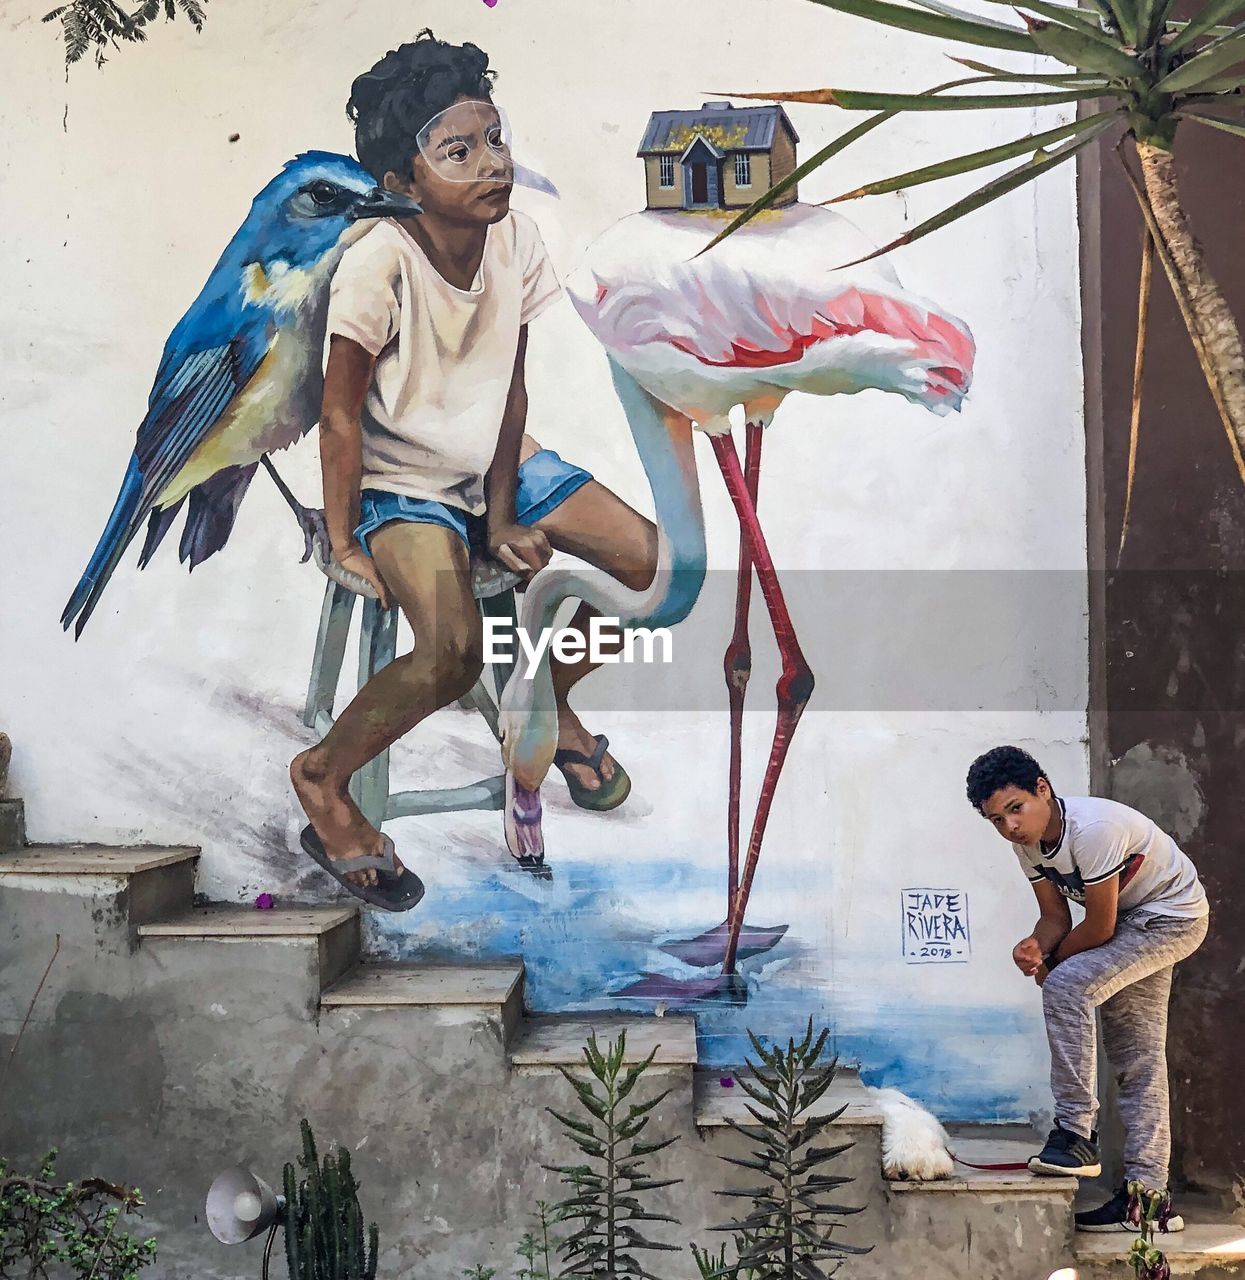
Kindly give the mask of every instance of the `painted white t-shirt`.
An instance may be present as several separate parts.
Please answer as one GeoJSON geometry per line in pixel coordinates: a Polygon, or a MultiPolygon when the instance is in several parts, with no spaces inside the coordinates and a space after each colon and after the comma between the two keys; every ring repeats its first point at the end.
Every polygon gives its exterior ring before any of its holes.
{"type": "Polygon", "coordinates": [[[1170,837],[1149,818],[1128,806],[1106,799],[1087,797],[1059,798],[1063,819],[1061,836],[1053,849],[1045,851],[1038,845],[1012,844],[1021,866],[1031,883],[1049,878],[1066,898],[1084,905],[1086,886],[1120,877],[1119,911],[1140,910],[1169,916],[1199,918],[1209,913],[1206,895],[1193,864],[1170,837]]]}
{"type": "Polygon", "coordinates": [[[362,421],[363,471],[362,486],[442,503],[477,515],[484,513],[484,476],[494,456],[513,371],[520,329],[560,296],[561,287],[534,221],[513,210],[503,220],[489,227],[480,268],[469,291],[456,288],[442,277],[410,234],[394,220],[382,220],[345,251],[331,283],[326,342],[335,334],[350,338],[378,358],[362,421]]]}

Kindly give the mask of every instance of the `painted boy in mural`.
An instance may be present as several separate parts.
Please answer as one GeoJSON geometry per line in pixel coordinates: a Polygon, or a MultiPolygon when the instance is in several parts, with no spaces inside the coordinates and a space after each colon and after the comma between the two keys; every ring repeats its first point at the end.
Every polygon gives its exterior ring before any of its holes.
{"type": "MultiPolygon", "coordinates": [[[[549,186],[514,162],[504,118],[493,102],[488,56],[472,44],[454,46],[425,31],[354,80],[347,110],[355,125],[358,158],[384,188],[418,200],[422,214],[382,220],[344,253],[331,287],[321,433],[325,518],[334,559],[402,609],[414,633],[414,648],[378,673],[343,711],[324,740],[292,761],[291,780],[310,823],[301,836],[304,850],[360,898],[388,910],[408,910],[422,897],[422,884],[397,858],[392,841],[369,824],[346,790],[352,774],[435,710],[468,693],[482,670],[482,624],[471,586],[470,555],[485,554],[525,577],[545,566],[553,550],[569,552],[638,589],[651,582],[656,562],[655,527],[589,475],[526,435],[525,356],[528,326],[562,291],[534,221],[510,208],[511,185],[549,186]]],[[[567,694],[593,666],[587,659],[555,665],[561,766],[577,804],[609,809],[625,799],[630,780],[568,707],[567,694]]],[[[589,614],[581,607],[573,625],[586,626],[589,614]]]]}
{"type": "MultiPolygon", "coordinates": [[[[1076,1215],[1077,1229],[1091,1231],[1127,1230],[1128,1182],[1136,1179],[1155,1192],[1167,1188],[1170,1153],[1170,1124],[1166,1046],[1168,1007],[1174,966],[1197,950],[1208,933],[1208,900],[1193,864],[1172,839],[1143,814],[1113,801],[1089,797],[1058,797],[1036,759],[1014,746],[999,746],[974,760],[967,777],[967,798],[1011,844],[1039,903],[1040,917],[1032,932],[1013,948],[1014,964],[1041,987],[1050,1051],[1056,1123],[1043,1150],[1028,1162],[1037,1174],[1094,1177],[1101,1172],[1096,1125],[1098,1110],[1095,1010],[1100,1010],[1106,1054],[1119,1079],[1119,1106],[1126,1133],[1124,1155],[1125,1183],[1103,1207],[1076,1215]],[[1084,907],[1084,920],[1073,926],[1068,900],[1084,907]]],[[[1184,1220],[1173,1215],[1167,1229],[1181,1230],[1184,1220]]]]}

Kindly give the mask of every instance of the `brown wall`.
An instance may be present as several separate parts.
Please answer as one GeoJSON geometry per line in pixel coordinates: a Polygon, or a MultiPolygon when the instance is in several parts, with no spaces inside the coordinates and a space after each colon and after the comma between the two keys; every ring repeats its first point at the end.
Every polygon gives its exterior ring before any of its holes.
{"type": "Polygon", "coordinates": [[[645,157],[645,166],[647,207],[655,209],[681,208],[683,203],[682,165],[676,160],[674,166],[674,186],[667,188],[660,187],[660,158],[654,155],[645,157]]]}
{"type": "Polygon", "coordinates": [[[734,153],[728,153],[722,165],[723,181],[722,185],[724,206],[728,208],[744,208],[752,203],[770,187],[770,166],[769,157],[764,153],[754,151],[751,155],[751,185],[741,188],[735,184],[735,162],[734,153]]]}
{"type": "MultiPolygon", "coordinates": [[[[1125,487],[1141,229],[1140,215],[1110,145],[1086,163],[1081,174],[1091,569],[1091,738],[1097,790],[1146,811],[1175,835],[1200,868],[1212,905],[1212,930],[1204,949],[1177,971],[1169,1040],[1177,1176],[1245,1203],[1245,1092],[1240,1086],[1239,1050],[1245,1042],[1245,575],[1245,493],[1224,433],[1161,269],[1156,270],[1130,537],[1116,569],[1125,487]]],[[[1238,319],[1245,318],[1245,143],[1185,124],[1176,146],[1185,207],[1238,319]]]]}
{"type": "MultiPolygon", "coordinates": [[[[796,167],[797,161],[795,144],[783,127],[779,125],[775,132],[775,144],[771,152],[772,168],[772,181],[776,183],[790,175],[796,167]]],[[[798,199],[798,184],[776,203],[786,205],[798,199]]]]}

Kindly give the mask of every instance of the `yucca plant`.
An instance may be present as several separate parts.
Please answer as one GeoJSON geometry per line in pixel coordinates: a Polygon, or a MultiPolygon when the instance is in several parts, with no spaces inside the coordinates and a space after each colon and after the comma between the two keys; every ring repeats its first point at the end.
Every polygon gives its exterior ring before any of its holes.
{"type": "Polygon", "coordinates": [[[656,1046],[647,1058],[624,1069],[626,1035],[620,1031],[617,1042],[609,1042],[603,1053],[593,1033],[583,1052],[592,1080],[583,1080],[562,1066],[557,1068],[573,1088],[585,1118],[578,1118],[547,1108],[564,1127],[568,1138],[590,1163],[565,1166],[543,1166],[572,1188],[571,1194],[554,1208],[558,1220],[571,1224],[574,1230],[557,1244],[564,1267],[558,1276],[580,1280],[656,1280],[636,1255],[656,1251],[678,1252],[675,1246],[650,1240],[643,1234],[650,1222],[677,1223],[674,1217],[648,1209],[652,1192],[678,1184],[679,1179],[652,1179],[644,1169],[647,1157],[672,1145],[674,1138],[656,1142],[640,1141],[654,1108],[668,1095],[668,1089],[640,1104],[627,1101],[655,1058],[656,1046]]]}
{"type": "Polygon", "coordinates": [[[759,1280],[824,1280],[835,1273],[843,1257],[867,1253],[870,1249],[845,1243],[834,1236],[844,1217],[861,1212],[862,1207],[840,1204],[832,1197],[852,1179],[828,1172],[828,1165],[854,1144],[850,1142],[829,1146],[814,1145],[846,1108],[818,1115],[808,1114],[833,1083],[838,1061],[821,1061],[830,1032],[825,1028],[815,1036],[811,1017],[803,1040],[769,1049],[749,1030],[749,1038],[759,1061],[746,1060],[747,1071],[735,1075],[736,1082],[752,1101],[746,1108],[756,1124],[744,1125],[728,1118],[727,1123],[754,1144],[749,1157],[724,1156],[720,1158],[755,1174],[761,1185],[718,1193],[752,1202],[746,1216],[714,1229],[733,1235],[738,1261],[727,1265],[724,1252],[717,1256],[696,1251],[696,1262],[704,1278],[749,1276],[759,1280]]]}
{"type": "MultiPolygon", "coordinates": [[[[999,111],[1061,105],[1079,108],[1077,119],[985,150],[937,161],[841,194],[829,203],[896,191],[1017,160],[1021,162],[876,251],[871,258],[914,242],[968,215],[1073,158],[1096,140],[1118,132],[1121,156],[1145,224],[1138,325],[1139,352],[1143,350],[1153,258],[1157,256],[1170,283],[1228,437],[1239,472],[1245,482],[1245,359],[1238,325],[1206,262],[1181,201],[1174,160],[1178,132],[1187,123],[1245,138],[1245,21],[1245,0],[1199,0],[1182,8],[1183,20],[1173,20],[1174,0],[1085,0],[1088,8],[1047,0],[985,0],[1019,15],[1025,24],[965,12],[939,0],[809,0],[826,8],[957,45],[1043,56],[1036,69],[1010,68],[959,56],[952,59],[973,73],[915,94],[836,88],[732,94],[739,97],[811,103],[874,114],[817,152],[740,215],[712,243],[749,221],[800,180],[862,137],[901,114],[911,112],[999,111]]],[[[1130,487],[1140,406],[1140,353],[1133,411],[1130,487]]]]}

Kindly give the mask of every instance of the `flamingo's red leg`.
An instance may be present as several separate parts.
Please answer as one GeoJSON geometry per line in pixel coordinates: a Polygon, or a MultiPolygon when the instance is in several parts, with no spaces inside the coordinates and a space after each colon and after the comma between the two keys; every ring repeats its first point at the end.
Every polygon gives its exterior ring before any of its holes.
{"type": "Polygon", "coordinates": [[[742,880],[731,905],[727,946],[723,964],[723,974],[733,973],[739,936],[775,791],[796,726],[813,690],[813,675],[799,647],[775,569],[740,464],[738,454],[729,437],[713,436],[711,442],[741,526],[741,538],[748,543],[771,621],[782,661],[782,671],[777,686],[777,722],[769,759],[764,774],[745,859],[742,880]]]}
{"type": "MultiPolygon", "coordinates": [[[[743,710],[747,687],[751,672],[751,650],[748,630],[753,562],[749,541],[741,521],[734,633],[724,656],[724,670],[728,691],[730,718],[730,750],[728,796],[728,878],[727,911],[729,919],[739,881],[739,845],[743,710]]],[[[748,422],[744,471],[744,485],[754,509],[757,501],[763,429],[759,424],[748,422]]],[[[733,441],[729,434],[724,437],[734,451],[733,441]]]]}

